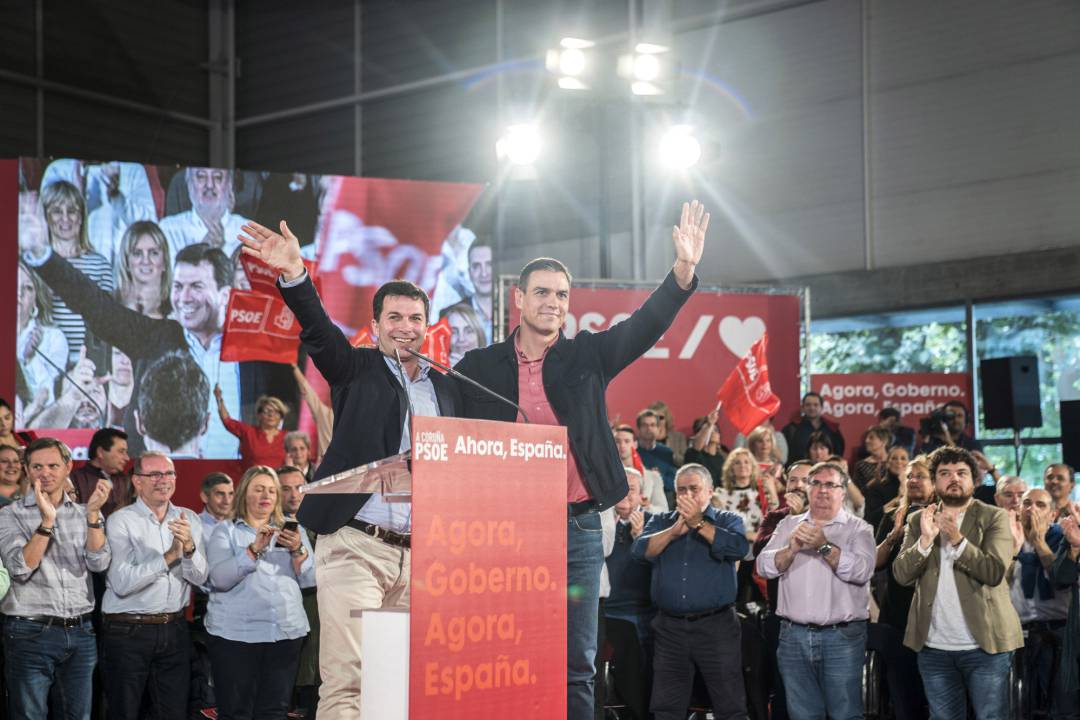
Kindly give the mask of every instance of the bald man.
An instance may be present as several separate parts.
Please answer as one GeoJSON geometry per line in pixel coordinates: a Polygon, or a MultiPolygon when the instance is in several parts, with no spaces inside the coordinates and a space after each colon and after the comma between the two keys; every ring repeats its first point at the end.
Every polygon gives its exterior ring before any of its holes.
{"type": "Polygon", "coordinates": [[[1039,711],[1050,711],[1050,717],[1075,718],[1078,708],[1071,706],[1068,696],[1060,691],[1064,683],[1053,682],[1057,675],[1070,599],[1069,589],[1055,588],[1050,578],[1052,564],[1063,539],[1063,531],[1054,521],[1057,509],[1054,499],[1046,489],[1032,488],[1024,493],[1021,501],[1020,518],[1024,533],[1024,541],[1010,569],[1010,598],[1020,618],[1026,638],[1025,647],[1020,651],[1023,679],[1022,716],[1032,717],[1039,711]]]}

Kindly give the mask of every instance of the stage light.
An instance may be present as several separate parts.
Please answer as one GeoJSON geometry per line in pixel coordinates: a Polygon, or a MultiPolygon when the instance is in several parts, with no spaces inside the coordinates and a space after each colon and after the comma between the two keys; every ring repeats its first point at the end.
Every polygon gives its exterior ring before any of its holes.
{"type": "Polygon", "coordinates": [[[694,137],[692,127],[688,125],[677,125],[670,128],[661,139],[659,149],[661,160],[672,169],[685,170],[696,164],[701,157],[702,149],[698,140],[694,137]]]}
{"type": "Polygon", "coordinates": [[[539,156],[541,145],[539,130],[537,126],[532,124],[515,124],[509,126],[496,143],[496,153],[498,158],[517,166],[525,166],[532,165],[539,156]]]}
{"type": "Polygon", "coordinates": [[[630,82],[631,93],[640,96],[653,96],[666,94],[672,75],[672,60],[669,47],[661,44],[641,42],[635,45],[633,52],[622,56],[618,59],[617,70],[619,75],[630,82]]]}
{"type": "Polygon", "coordinates": [[[545,64],[548,70],[557,77],[557,83],[560,88],[567,90],[589,90],[589,84],[585,79],[590,69],[589,50],[594,46],[593,42],[579,38],[565,37],[560,42],[560,47],[547,51],[545,64]]]}

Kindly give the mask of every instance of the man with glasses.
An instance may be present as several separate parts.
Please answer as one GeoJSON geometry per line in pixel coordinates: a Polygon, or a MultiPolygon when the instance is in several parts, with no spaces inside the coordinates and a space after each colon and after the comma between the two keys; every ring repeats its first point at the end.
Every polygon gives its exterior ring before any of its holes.
{"type": "Polygon", "coordinates": [[[842,508],[850,478],[838,464],[827,462],[814,465],[809,472],[808,508],[803,512],[782,519],[768,544],[757,558],[757,572],[766,579],[779,578],[778,608],[781,624],[777,660],[784,682],[789,716],[796,718],[863,718],[861,679],[865,653],[869,599],[869,582],[875,567],[875,546],[871,526],[842,508]]]}
{"type": "Polygon", "coordinates": [[[181,720],[187,716],[190,673],[190,643],[184,611],[193,588],[206,582],[208,570],[200,520],[195,512],[170,503],[176,487],[176,472],[168,455],[148,450],[136,462],[132,480],[137,493],[135,502],[108,517],[108,536],[115,557],[107,572],[107,588],[102,602],[104,683],[111,716],[137,718],[149,683],[149,710],[152,718],[181,720]]]}
{"type": "Polygon", "coordinates": [[[707,468],[697,464],[683,465],[676,474],[676,511],[654,516],[631,547],[633,558],[653,563],[652,599],[659,612],[652,625],[655,636],[654,675],[651,708],[657,720],[685,719],[690,701],[694,674],[689,668],[696,665],[704,678],[715,718],[747,718],[741,656],[741,627],[733,605],[736,597],[736,562],[746,556],[749,546],[741,516],[711,507],[712,478],[707,468]]]}
{"type": "Polygon", "coordinates": [[[61,441],[51,438],[38,438],[26,448],[25,461],[31,487],[26,496],[0,512],[0,555],[11,577],[11,587],[0,603],[0,612],[7,616],[4,629],[5,662],[10,716],[20,718],[44,718],[49,714],[50,694],[55,716],[68,718],[89,717],[91,705],[91,676],[97,660],[97,645],[90,614],[94,607],[90,573],[107,570],[111,556],[105,533],[101,510],[112,488],[107,480],[99,480],[86,505],[77,504],[65,494],[65,483],[71,470],[71,452],[61,441]]]}
{"type": "Polygon", "coordinates": [[[946,445],[929,455],[930,471],[939,502],[912,514],[908,521],[901,552],[892,566],[897,582],[916,587],[903,643],[918,654],[918,665],[933,717],[964,718],[966,695],[970,696],[977,718],[1005,718],[1009,708],[1009,670],[1013,651],[1024,644],[1019,618],[1010,601],[1008,584],[1003,581],[1015,549],[1007,512],[972,498],[978,463],[968,450],[946,445]]]}

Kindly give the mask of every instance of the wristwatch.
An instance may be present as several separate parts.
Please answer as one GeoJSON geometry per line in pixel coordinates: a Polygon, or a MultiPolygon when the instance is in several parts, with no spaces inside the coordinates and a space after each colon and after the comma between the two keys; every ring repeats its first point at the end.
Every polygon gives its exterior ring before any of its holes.
{"type": "Polygon", "coordinates": [[[820,555],[824,558],[828,558],[832,551],[833,551],[834,547],[830,542],[826,542],[816,549],[820,555]]]}
{"type": "Polygon", "coordinates": [[[262,550],[258,550],[254,547],[254,543],[250,543],[248,548],[255,557],[256,561],[260,559],[266,553],[267,549],[265,546],[262,550]]]}
{"type": "Polygon", "coordinates": [[[696,524],[693,527],[694,530],[699,530],[706,524],[706,520],[703,516],[702,519],[696,524]]]}
{"type": "Polygon", "coordinates": [[[182,547],[182,552],[185,557],[189,558],[193,556],[196,550],[196,546],[193,541],[189,552],[186,547],[182,547]]]}

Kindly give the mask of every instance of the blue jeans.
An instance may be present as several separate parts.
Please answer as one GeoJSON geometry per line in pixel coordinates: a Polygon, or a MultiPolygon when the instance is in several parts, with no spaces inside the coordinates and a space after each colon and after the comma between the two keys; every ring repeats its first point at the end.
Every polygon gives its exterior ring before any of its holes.
{"type": "Polygon", "coordinates": [[[603,563],[602,530],[599,514],[593,511],[568,519],[567,560],[567,720],[594,720],[594,681],[597,644],[599,581],[603,563]]]}
{"type": "Polygon", "coordinates": [[[931,720],[964,720],[966,716],[966,695],[970,697],[976,718],[980,720],[1006,720],[1009,709],[1009,672],[1013,652],[990,654],[980,649],[961,651],[948,651],[926,647],[918,653],[918,665],[929,703],[931,720]]]}
{"type": "Polygon", "coordinates": [[[862,672],[865,660],[867,626],[865,621],[853,622],[847,626],[816,630],[794,624],[786,620],[781,620],[777,657],[779,671],[783,678],[788,714],[793,720],[811,720],[829,718],[836,720],[861,719],[864,715],[862,696],[862,672]]]}
{"type": "Polygon", "coordinates": [[[97,659],[97,647],[95,634],[89,619],[78,626],[66,628],[8,617],[4,625],[5,674],[9,693],[9,711],[12,717],[28,720],[46,720],[51,688],[54,700],[53,716],[67,720],[88,720],[90,716],[93,672],[97,659]]]}

